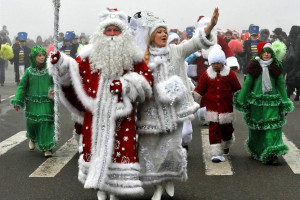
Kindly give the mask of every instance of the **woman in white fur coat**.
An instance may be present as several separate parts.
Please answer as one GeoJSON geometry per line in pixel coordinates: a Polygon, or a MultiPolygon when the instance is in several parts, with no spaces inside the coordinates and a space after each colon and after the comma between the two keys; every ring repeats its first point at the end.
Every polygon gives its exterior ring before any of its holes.
{"type": "Polygon", "coordinates": [[[201,48],[208,48],[216,43],[216,34],[211,31],[217,23],[219,14],[217,7],[214,11],[211,22],[205,27],[196,30],[193,38],[183,44],[177,45],[167,45],[168,36],[167,27],[163,21],[152,15],[147,16],[154,18],[156,22],[151,21],[150,36],[146,50],[144,59],[152,71],[154,80],[153,85],[153,94],[152,98],[139,105],[138,110],[137,132],[139,133],[139,160],[141,168],[141,181],[145,184],[155,184],[155,191],[152,200],[160,200],[165,186],[166,191],[170,196],[174,196],[174,186],[172,181],[175,179],[186,180],[187,176],[186,169],[187,165],[186,156],[186,151],[182,148],[181,143],[182,131],[187,132],[192,132],[191,121],[194,117],[194,114],[199,107],[194,101],[192,95],[192,85],[186,74],[184,60],[187,56],[201,48]]]}

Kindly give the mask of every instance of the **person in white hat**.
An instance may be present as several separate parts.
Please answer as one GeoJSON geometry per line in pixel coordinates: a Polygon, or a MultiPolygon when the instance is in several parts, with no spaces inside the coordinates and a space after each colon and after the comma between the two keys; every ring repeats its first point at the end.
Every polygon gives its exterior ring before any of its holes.
{"type": "Polygon", "coordinates": [[[143,103],[138,105],[138,119],[136,128],[139,135],[139,160],[141,168],[141,174],[140,179],[146,185],[155,185],[155,190],[151,200],[160,200],[165,189],[169,196],[174,196],[174,186],[173,182],[176,178],[183,181],[187,179],[187,170],[186,150],[181,146],[182,138],[182,133],[192,133],[192,128],[191,121],[199,106],[193,99],[192,95],[193,87],[186,74],[184,60],[187,56],[201,48],[207,48],[216,43],[216,33],[211,31],[217,23],[219,14],[218,8],[215,8],[211,22],[207,26],[196,30],[192,38],[184,43],[176,45],[172,44],[168,45],[168,30],[165,22],[161,19],[148,12],[140,12],[141,18],[137,19],[138,25],[141,20],[141,25],[149,27],[146,39],[141,41],[147,41],[147,45],[140,45],[146,49],[144,59],[152,71],[154,79],[153,86],[153,96],[143,103]]]}
{"type": "Polygon", "coordinates": [[[109,9],[100,13],[100,23],[97,31],[92,35],[91,44],[84,46],[75,60],[62,53],[57,52],[51,55],[51,59],[48,61],[50,74],[58,78],[59,86],[59,90],[60,98],[65,106],[80,119],[81,117],[82,128],[77,126],[77,131],[83,134],[83,154],[80,155],[79,162],[79,172],[78,177],[79,181],[83,183],[86,189],[92,188],[98,190],[97,196],[99,200],[103,200],[107,198],[108,193],[111,200],[123,195],[130,196],[142,195],[144,191],[142,187],[142,183],[139,179],[140,166],[138,162],[137,147],[137,139],[135,127],[135,101],[143,102],[148,97],[152,95],[151,85],[153,81],[151,72],[143,60],[143,53],[135,44],[133,35],[127,24],[127,15],[116,9],[109,9]],[[54,73],[56,68],[58,69],[58,74],[54,73]]]}
{"type": "Polygon", "coordinates": [[[212,162],[218,162],[225,161],[223,154],[228,154],[230,147],[234,141],[234,134],[233,136],[234,129],[232,123],[234,118],[233,107],[233,94],[242,88],[234,72],[226,64],[226,59],[225,54],[220,48],[216,47],[210,51],[208,56],[209,68],[204,72],[199,81],[195,89],[195,92],[206,98],[206,107],[205,120],[209,122],[209,137],[211,152],[211,158],[212,162]]]}

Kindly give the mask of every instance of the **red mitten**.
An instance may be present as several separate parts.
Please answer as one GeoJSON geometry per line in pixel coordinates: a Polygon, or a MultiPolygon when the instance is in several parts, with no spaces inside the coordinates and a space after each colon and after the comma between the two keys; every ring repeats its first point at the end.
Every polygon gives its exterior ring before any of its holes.
{"type": "Polygon", "coordinates": [[[60,58],[61,56],[59,51],[55,52],[57,53],[51,52],[50,55],[50,61],[52,64],[56,64],[60,58]]]}
{"type": "Polygon", "coordinates": [[[122,84],[120,80],[113,80],[110,86],[110,92],[114,94],[121,94],[122,92],[122,84]]]}

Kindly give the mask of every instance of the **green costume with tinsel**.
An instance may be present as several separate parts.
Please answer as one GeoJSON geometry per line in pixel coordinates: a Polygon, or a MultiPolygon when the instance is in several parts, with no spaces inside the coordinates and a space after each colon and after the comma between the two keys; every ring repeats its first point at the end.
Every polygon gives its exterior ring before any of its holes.
{"type": "Polygon", "coordinates": [[[286,122],[285,114],[292,111],[294,107],[293,104],[287,96],[284,78],[282,73],[283,69],[281,62],[277,60],[274,53],[271,49],[267,48],[260,54],[261,58],[265,50],[271,53],[273,59],[269,66],[267,65],[269,72],[269,79],[272,86],[270,90],[266,92],[263,92],[263,70],[258,57],[252,59],[249,63],[247,69],[248,73],[241,90],[234,95],[234,105],[238,111],[244,112],[244,119],[249,129],[249,137],[246,142],[247,151],[256,159],[266,163],[270,161],[276,156],[282,155],[287,153],[289,149],[282,141],[282,127],[286,122]]]}
{"type": "Polygon", "coordinates": [[[48,151],[52,149],[56,144],[54,140],[54,102],[51,96],[52,95],[48,95],[50,89],[53,89],[53,79],[48,73],[46,65],[47,54],[45,49],[40,46],[35,46],[31,51],[30,59],[31,63],[31,67],[27,68],[19,84],[14,98],[11,102],[11,104],[20,107],[25,108],[26,125],[27,131],[26,136],[36,144],[36,147],[42,151],[48,151]],[[39,66],[36,62],[36,58],[40,52],[45,55],[45,60],[43,64],[39,66]]]}

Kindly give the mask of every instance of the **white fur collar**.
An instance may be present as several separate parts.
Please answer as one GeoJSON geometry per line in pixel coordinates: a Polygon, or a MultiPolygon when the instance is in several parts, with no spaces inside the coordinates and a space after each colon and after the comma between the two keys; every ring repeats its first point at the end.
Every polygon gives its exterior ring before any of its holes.
{"type": "MultiPolygon", "coordinates": [[[[207,73],[209,77],[209,78],[214,79],[216,78],[217,74],[218,73],[214,71],[212,67],[213,66],[209,66],[208,70],[207,68],[207,73]]],[[[224,67],[222,71],[220,73],[221,76],[228,76],[230,71],[230,67],[229,67],[225,65],[224,66],[224,67]]]]}
{"type": "Polygon", "coordinates": [[[167,47],[158,48],[150,46],[149,52],[151,53],[149,54],[156,55],[167,55],[169,52],[169,48],[167,47]]]}

